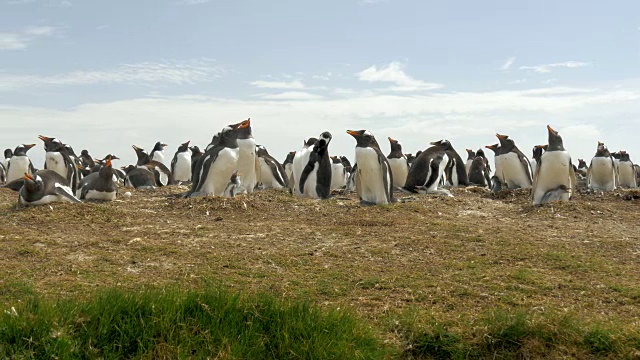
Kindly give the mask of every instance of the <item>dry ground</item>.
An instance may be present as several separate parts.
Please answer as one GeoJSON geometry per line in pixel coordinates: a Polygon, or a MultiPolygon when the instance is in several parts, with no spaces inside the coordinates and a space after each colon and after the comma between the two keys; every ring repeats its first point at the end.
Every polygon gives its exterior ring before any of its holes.
{"type": "Polygon", "coordinates": [[[477,316],[498,307],[515,307],[524,309],[570,311],[586,320],[616,322],[622,327],[640,327],[640,228],[638,221],[640,202],[637,191],[578,195],[574,201],[533,208],[525,191],[506,192],[494,197],[483,192],[464,189],[454,190],[455,198],[416,196],[415,201],[386,206],[363,207],[352,197],[337,196],[327,201],[300,200],[278,191],[265,191],[234,199],[216,198],[179,199],[166,196],[186,189],[177,187],[151,191],[133,191],[133,196],[110,203],[63,204],[17,209],[17,193],[0,188],[0,301],[5,309],[19,297],[23,282],[49,296],[85,295],[101,287],[118,286],[134,289],[149,286],[177,285],[186,288],[221,284],[247,291],[268,291],[290,298],[305,298],[324,306],[348,307],[375,322],[385,321],[387,314],[413,307],[445,321],[474,322],[477,316]]]}

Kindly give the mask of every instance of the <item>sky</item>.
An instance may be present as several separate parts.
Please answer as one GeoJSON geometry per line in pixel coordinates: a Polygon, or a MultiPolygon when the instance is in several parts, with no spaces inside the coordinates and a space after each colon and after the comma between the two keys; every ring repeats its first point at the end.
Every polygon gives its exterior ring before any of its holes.
{"type": "Polygon", "coordinates": [[[255,140],[282,162],[287,152],[301,149],[304,139],[329,130],[333,135],[329,153],[353,158],[355,142],[346,129],[367,129],[375,135],[384,153],[389,153],[388,136],[400,140],[405,154],[427,148],[430,142],[447,138],[465,159],[465,148],[477,149],[496,142],[495,133],[508,134],[525,154],[530,155],[532,146],[547,143],[547,123],[560,132],[573,158],[591,159],[600,140],[612,150],[628,150],[633,160],[640,157],[640,2],[612,0],[465,1],[399,0],[108,0],[0,0],[0,148],[13,148],[22,142],[39,144],[29,152],[37,168],[43,165],[44,151],[38,135],[56,137],[80,151],[87,148],[95,158],[112,152],[122,158],[119,166],[135,162],[134,144],[150,150],[157,140],[170,144],[165,154],[169,162],[179,144],[189,140],[203,148],[223,126],[251,117],[255,140]]]}

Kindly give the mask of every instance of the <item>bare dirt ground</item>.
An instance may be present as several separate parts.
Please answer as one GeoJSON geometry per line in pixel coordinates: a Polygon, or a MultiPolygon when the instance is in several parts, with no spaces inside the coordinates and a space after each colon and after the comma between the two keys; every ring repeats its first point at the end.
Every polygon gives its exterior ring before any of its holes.
{"type": "Polygon", "coordinates": [[[583,194],[568,202],[532,207],[527,191],[504,192],[495,196],[472,189],[454,189],[455,198],[416,196],[414,201],[386,206],[361,207],[354,197],[338,195],[328,201],[298,200],[281,191],[263,191],[236,198],[179,199],[166,196],[186,190],[182,186],[151,191],[132,191],[133,196],[110,203],[65,204],[17,209],[17,193],[0,188],[0,300],[5,308],[21,296],[19,284],[26,283],[39,292],[51,296],[83,296],[101,288],[116,286],[135,289],[151,286],[176,286],[192,288],[221,284],[244,291],[269,291],[287,298],[308,299],[323,306],[346,307],[375,322],[383,322],[387,313],[413,308],[447,321],[472,322],[478,315],[499,307],[570,311],[585,319],[618,323],[622,327],[640,327],[640,257],[639,192],[621,190],[605,194],[583,194]]]}

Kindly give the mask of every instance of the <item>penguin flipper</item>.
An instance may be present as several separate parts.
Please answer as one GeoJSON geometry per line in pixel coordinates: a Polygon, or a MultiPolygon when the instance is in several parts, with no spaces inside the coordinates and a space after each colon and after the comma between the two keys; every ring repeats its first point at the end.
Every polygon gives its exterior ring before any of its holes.
{"type": "Polygon", "coordinates": [[[542,157],[536,159],[537,162],[535,174],[533,174],[532,184],[531,197],[534,201],[535,199],[535,194],[537,186],[538,178],[540,171],[542,167],[542,157]]]}
{"type": "MultiPolygon", "coordinates": [[[[570,187],[571,195],[569,199],[572,200],[577,189],[577,181],[574,167],[572,166],[568,166],[570,167],[569,172],[570,187]]],[[[572,164],[571,159],[570,160],[570,164],[572,164]]]]}
{"type": "Polygon", "coordinates": [[[304,194],[304,186],[309,175],[313,170],[318,159],[317,158],[318,156],[316,152],[311,152],[310,155],[309,160],[302,172],[300,179],[299,185],[299,189],[300,193],[304,194]]]}
{"type": "Polygon", "coordinates": [[[24,183],[24,178],[22,177],[17,179],[16,179],[4,185],[3,187],[6,188],[10,189],[17,192],[23,187],[24,183]]]}
{"type": "Polygon", "coordinates": [[[275,161],[275,159],[271,159],[267,157],[262,158],[264,159],[266,163],[269,167],[274,177],[279,184],[284,187],[287,187],[287,182],[285,179],[284,172],[280,173],[278,165],[280,164],[275,161]]]}
{"type": "Polygon", "coordinates": [[[386,198],[388,203],[393,203],[393,192],[392,188],[393,180],[393,175],[388,161],[386,157],[382,153],[378,148],[376,151],[378,156],[378,160],[382,170],[383,181],[386,198]]]}
{"type": "Polygon", "coordinates": [[[54,186],[57,194],[63,196],[72,202],[77,203],[81,203],[81,201],[73,195],[70,188],[66,186],[56,183],[54,186]]]}
{"type": "Polygon", "coordinates": [[[533,182],[532,174],[532,170],[530,162],[526,156],[522,153],[518,151],[518,156],[521,163],[524,168],[527,175],[531,182],[533,182]]]}

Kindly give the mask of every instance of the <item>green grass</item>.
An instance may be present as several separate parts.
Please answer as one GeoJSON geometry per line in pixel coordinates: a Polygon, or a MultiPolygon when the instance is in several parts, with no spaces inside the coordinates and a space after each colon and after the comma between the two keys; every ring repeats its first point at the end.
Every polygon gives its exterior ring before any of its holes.
{"type": "Polygon", "coordinates": [[[216,288],[201,291],[147,290],[132,293],[114,289],[101,292],[84,300],[70,299],[54,302],[34,296],[28,296],[15,307],[17,316],[10,311],[0,314],[0,358],[176,358],[283,359],[370,359],[383,358],[388,352],[372,334],[372,330],[348,312],[321,309],[306,302],[290,302],[265,294],[247,296],[216,288]]]}

